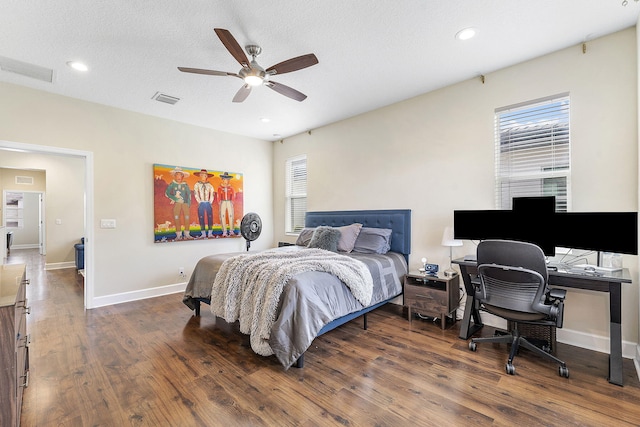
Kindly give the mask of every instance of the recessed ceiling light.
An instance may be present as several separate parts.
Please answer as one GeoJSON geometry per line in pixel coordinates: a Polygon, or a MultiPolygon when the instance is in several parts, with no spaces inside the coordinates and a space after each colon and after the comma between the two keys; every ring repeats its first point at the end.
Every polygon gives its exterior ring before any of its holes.
{"type": "Polygon", "coordinates": [[[473,28],[469,27],[461,30],[456,33],[455,37],[460,40],[467,40],[473,38],[476,34],[476,30],[473,28]]]}
{"type": "Polygon", "coordinates": [[[88,66],[83,63],[76,61],[71,61],[67,62],[67,65],[77,71],[81,71],[84,72],[88,71],[88,66]]]}
{"type": "Polygon", "coordinates": [[[260,121],[264,123],[267,123],[271,121],[269,118],[263,117],[259,119],[261,120],[260,121]]]}

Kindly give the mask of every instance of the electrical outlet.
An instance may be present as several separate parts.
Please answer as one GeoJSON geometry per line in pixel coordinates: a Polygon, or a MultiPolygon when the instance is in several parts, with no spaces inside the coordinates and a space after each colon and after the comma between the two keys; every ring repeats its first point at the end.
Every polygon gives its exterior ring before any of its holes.
{"type": "Polygon", "coordinates": [[[185,272],[184,267],[179,267],[179,275],[182,279],[186,279],[186,276],[185,272]]]}

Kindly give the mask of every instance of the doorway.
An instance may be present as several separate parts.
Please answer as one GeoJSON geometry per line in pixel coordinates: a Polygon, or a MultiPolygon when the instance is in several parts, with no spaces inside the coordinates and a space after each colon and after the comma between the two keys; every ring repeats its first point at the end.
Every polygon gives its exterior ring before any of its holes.
{"type": "Polygon", "coordinates": [[[44,241],[45,235],[44,231],[46,224],[44,214],[44,192],[38,191],[27,191],[3,190],[4,224],[8,232],[12,233],[13,246],[22,249],[32,249],[37,248],[40,255],[46,255],[45,243],[44,241]]]}
{"type": "MultiPolygon", "coordinates": [[[[85,246],[84,254],[85,258],[85,271],[84,304],[85,309],[93,308],[94,290],[94,269],[93,256],[94,252],[93,243],[93,228],[94,224],[93,217],[94,204],[93,193],[94,180],[93,179],[93,152],[48,146],[35,145],[9,141],[4,141],[0,140],[0,150],[10,151],[19,153],[48,155],[57,156],[67,156],[77,158],[81,160],[84,167],[84,207],[83,211],[85,246]]],[[[45,206],[43,197],[41,206],[45,206]]],[[[42,244],[45,249],[47,244],[42,244]]]]}

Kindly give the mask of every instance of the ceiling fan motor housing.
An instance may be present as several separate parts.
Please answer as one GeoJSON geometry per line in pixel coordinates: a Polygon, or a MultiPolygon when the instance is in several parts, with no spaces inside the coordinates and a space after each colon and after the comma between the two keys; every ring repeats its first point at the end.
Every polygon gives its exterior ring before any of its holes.
{"type": "Polygon", "coordinates": [[[245,49],[249,55],[253,57],[255,60],[255,57],[261,54],[262,50],[263,49],[259,46],[250,44],[252,45],[247,45],[246,44],[245,49]]]}

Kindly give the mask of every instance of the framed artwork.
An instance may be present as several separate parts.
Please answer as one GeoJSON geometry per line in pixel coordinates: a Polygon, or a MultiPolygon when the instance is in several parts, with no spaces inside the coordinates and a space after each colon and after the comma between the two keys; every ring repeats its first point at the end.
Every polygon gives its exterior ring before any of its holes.
{"type": "Polygon", "coordinates": [[[171,165],[153,164],[154,180],[154,243],[209,239],[232,238],[240,237],[240,225],[243,215],[243,174],[241,173],[171,165]]]}

